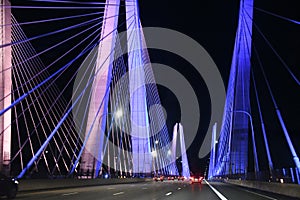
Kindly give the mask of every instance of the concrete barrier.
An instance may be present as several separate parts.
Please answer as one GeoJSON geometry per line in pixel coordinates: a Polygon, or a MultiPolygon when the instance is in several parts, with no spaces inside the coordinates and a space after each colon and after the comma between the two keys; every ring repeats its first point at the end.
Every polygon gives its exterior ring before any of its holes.
{"type": "Polygon", "coordinates": [[[229,180],[225,180],[225,182],[236,185],[260,190],[274,193],[288,196],[293,197],[300,197],[300,185],[295,184],[279,183],[267,182],[251,181],[239,180],[235,180],[227,179],[229,180]]]}
{"type": "Polygon", "coordinates": [[[122,184],[137,183],[142,182],[149,181],[149,179],[133,178],[125,178],[123,179],[28,179],[20,180],[19,183],[19,192],[31,191],[44,190],[56,189],[71,188],[77,187],[92,186],[107,185],[118,184],[122,184]]]}

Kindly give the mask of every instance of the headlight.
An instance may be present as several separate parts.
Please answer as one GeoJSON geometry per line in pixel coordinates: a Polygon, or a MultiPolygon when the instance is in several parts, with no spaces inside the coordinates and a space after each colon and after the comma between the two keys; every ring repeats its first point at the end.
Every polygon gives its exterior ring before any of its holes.
{"type": "Polygon", "coordinates": [[[12,180],[15,184],[19,184],[19,181],[16,179],[12,179],[12,180]]]}

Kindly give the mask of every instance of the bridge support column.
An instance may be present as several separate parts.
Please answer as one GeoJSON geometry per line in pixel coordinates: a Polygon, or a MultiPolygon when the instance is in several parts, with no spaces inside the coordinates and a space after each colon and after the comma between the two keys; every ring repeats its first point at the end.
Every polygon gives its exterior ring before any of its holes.
{"type": "Polygon", "coordinates": [[[131,117],[131,132],[132,142],[133,164],[133,172],[137,175],[141,173],[146,174],[151,174],[152,156],[150,146],[150,131],[149,118],[146,97],[145,73],[144,68],[145,63],[143,59],[143,39],[142,28],[140,23],[139,14],[138,4],[137,0],[131,0],[133,1],[126,0],[126,11],[127,34],[128,56],[129,80],[130,99],[131,117]]]}
{"type": "MultiPolygon", "coordinates": [[[[218,147],[218,152],[216,156],[216,162],[214,172],[216,176],[225,176],[232,173],[233,176],[235,174],[244,179],[247,174],[248,166],[248,150],[249,128],[249,121],[251,124],[250,95],[250,81],[251,57],[252,35],[253,4],[253,0],[240,0],[239,20],[236,35],[233,55],[227,93],[223,119],[218,147]]],[[[252,131],[254,159],[254,164],[255,172],[259,171],[257,159],[255,140],[253,129],[251,129],[252,131]]]]}
{"type": "Polygon", "coordinates": [[[211,148],[210,159],[209,168],[208,179],[214,178],[213,177],[215,173],[214,170],[215,166],[215,162],[216,148],[216,135],[217,127],[217,123],[215,123],[213,127],[212,134],[211,148]]]}
{"type": "MultiPolygon", "coordinates": [[[[241,0],[240,2],[239,21],[235,44],[234,55],[232,63],[232,67],[236,68],[236,76],[231,78],[235,78],[235,89],[233,109],[232,133],[230,155],[230,161],[229,165],[232,166],[233,173],[239,174],[243,174],[247,171],[248,163],[248,154],[249,120],[251,124],[250,97],[250,73],[251,63],[250,61],[251,57],[252,35],[253,2],[253,0],[241,0]]],[[[255,139],[253,142],[255,172],[259,171],[256,157],[255,146],[255,139]]],[[[252,137],[254,140],[254,135],[252,137]]]]}
{"type": "Polygon", "coordinates": [[[119,7],[120,3],[120,0],[107,0],[105,10],[104,17],[102,25],[102,29],[100,43],[98,47],[98,53],[95,70],[96,76],[93,82],[92,89],[92,93],[90,103],[89,111],[87,121],[85,137],[89,138],[85,147],[85,149],[82,155],[81,165],[81,169],[84,173],[91,172],[93,177],[97,177],[101,168],[103,159],[103,151],[104,137],[106,126],[107,111],[109,96],[109,90],[112,73],[112,65],[114,57],[111,53],[115,47],[116,36],[117,32],[119,7]]]}
{"type": "Polygon", "coordinates": [[[183,127],[180,122],[179,125],[179,130],[180,136],[181,148],[182,164],[182,174],[185,178],[189,178],[190,176],[190,172],[187,156],[185,143],[184,136],[183,127]]]}
{"type": "MultiPolygon", "coordinates": [[[[7,107],[11,104],[11,90],[12,86],[11,75],[11,45],[0,49],[0,99],[1,99],[0,104],[0,111],[7,107]]],[[[0,118],[0,171],[8,175],[10,172],[11,147],[11,146],[11,110],[6,111],[0,118]]],[[[11,43],[11,26],[3,26],[6,24],[11,24],[11,10],[9,7],[11,3],[7,0],[0,0],[0,23],[1,27],[0,34],[0,45],[11,43]]]]}
{"type": "MultiPolygon", "coordinates": [[[[180,153],[181,158],[182,170],[182,171],[181,175],[185,177],[185,178],[189,178],[190,176],[190,171],[187,156],[185,143],[183,127],[181,124],[182,123],[176,123],[173,130],[173,134],[172,149],[172,157],[175,161],[176,157],[176,150],[178,134],[179,133],[181,155],[180,153]]],[[[176,165],[175,166],[176,168],[176,165]]]]}

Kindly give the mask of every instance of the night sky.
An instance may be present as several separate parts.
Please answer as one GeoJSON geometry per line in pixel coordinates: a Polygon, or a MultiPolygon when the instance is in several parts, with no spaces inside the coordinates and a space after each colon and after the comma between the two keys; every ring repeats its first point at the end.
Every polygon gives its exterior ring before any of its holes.
{"type": "MultiPolygon", "coordinates": [[[[146,1],[139,1],[141,22],[144,27],[161,27],[173,29],[190,36],[206,49],[216,64],[222,76],[226,88],[228,80],[238,19],[239,0],[219,1],[215,0],[198,2],[173,0],[156,0],[146,1]]],[[[300,122],[300,99],[299,86],[294,82],[289,74],[256,30],[253,30],[253,41],[262,59],[265,70],[270,81],[275,98],[282,113],[296,150],[300,155],[300,122]]],[[[210,102],[206,87],[200,75],[194,75],[189,69],[189,63],[177,56],[166,52],[160,52],[149,49],[151,61],[171,66],[185,76],[197,93],[201,110],[201,117],[200,126],[196,139],[188,150],[188,154],[190,165],[192,171],[205,171],[207,159],[199,160],[198,155],[201,144],[208,127],[210,111],[209,106],[210,102]]],[[[300,26],[265,14],[255,9],[254,14],[254,20],[289,67],[296,77],[300,78],[300,59],[299,55],[300,49],[300,26]]],[[[266,85],[259,69],[257,59],[252,59],[255,76],[257,80],[258,90],[271,149],[271,154],[274,158],[275,168],[289,167],[293,166],[293,162],[270,97],[266,85]]],[[[266,1],[255,1],[255,7],[260,8],[296,20],[300,21],[299,8],[296,1],[289,0],[278,2],[264,0],[266,1]]],[[[180,120],[180,111],[174,95],[168,88],[159,87],[160,98],[168,113],[168,123],[169,129],[180,120]]],[[[265,152],[263,146],[258,112],[252,87],[251,93],[253,117],[259,154],[262,169],[267,169],[265,152]]],[[[75,14],[80,11],[68,11],[68,14],[57,11],[38,11],[31,15],[26,11],[14,10],[14,14],[19,21],[29,21],[35,19],[39,19],[39,15],[48,16],[65,16],[71,14],[75,14]]],[[[32,43],[36,50],[41,51],[61,38],[48,40],[41,40],[32,43]]],[[[46,64],[61,52],[50,52],[52,53],[41,57],[46,64]]],[[[60,28],[59,24],[41,26],[41,30],[48,31],[60,28]]],[[[27,36],[34,35],[39,31],[35,28],[24,28],[27,36]]],[[[60,88],[65,84],[62,78],[57,84],[60,88]]],[[[71,95],[72,87],[66,95],[71,95]]],[[[61,36],[59,37],[68,37],[67,33],[61,36]]],[[[12,1],[19,5],[19,1],[12,1]]],[[[68,25],[64,23],[61,27],[68,25]]],[[[65,49],[70,48],[65,45],[65,49]]]]}
{"type": "MultiPolygon", "coordinates": [[[[142,26],[158,26],[173,29],[181,32],[191,37],[197,41],[206,49],[218,67],[223,78],[225,86],[227,86],[235,37],[235,32],[237,28],[239,1],[202,1],[199,5],[195,3],[176,0],[165,0],[163,1],[156,0],[152,1],[141,1],[140,3],[142,26]]],[[[299,137],[300,125],[299,127],[300,98],[299,87],[266,43],[254,27],[253,34],[253,42],[258,51],[268,78],[270,82],[275,98],[284,118],[286,125],[298,154],[300,153],[299,137]]],[[[300,29],[299,25],[282,20],[255,10],[254,13],[254,20],[257,25],[262,31],[279,54],[287,64],[296,77],[300,78],[299,63],[300,41],[299,37],[300,29]]],[[[290,152],[278,120],[270,97],[259,67],[257,59],[252,59],[253,68],[257,85],[269,141],[275,169],[276,168],[289,167],[294,165],[290,152]]],[[[207,107],[210,101],[202,97],[208,95],[204,88],[203,83],[199,84],[199,77],[195,77],[187,70],[182,70],[184,63],[181,59],[173,55],[158,53],[151,51],[152,55],[152,62],[157,62],[167,64],[172,66],[185,76],[193,86],[195,91],[201,93],[201,98],[199,98],[199,103],[201,110],[201,117],[200,128],[196,140],[190,148],[188,153],[192,170],[204,170],[206,161],[197,158],[202,139],[208,127],[208,122],[207,117],[210,113],[207,107]]],[[[299,7],[296,1],[255,1],[254,6],[295,20],[300,20],[299,7]]],[[[257,143],[260,166],[262,170],[267,170],[266,158],[258,113],[252,83],[251,85],[251,98],[252,112],[257,143]]],[[[169,93],[161,92],[162,102],[168,107],[166,99],[169,93]]],[[[174,112],[174,116],[175,122],[179,117],[174,112]]],[[[189,63],[184,64],[188,67],[189,63]]]]}
{"type": "MultiPolygon", "coordinates": [[[[173,29],[187,35],[195,40],[206,49],[218,67],[224,79],[225,84],[227,82],[234,42],[234,36],[236,29],[239,5],[238,1],[220,4],[216,6],[216,2],[212,1],[207,1],[200,3],[200,6],[189,3],[185,3],[178,1],[146,1],[142,1],[140,5],[141,18],[143,26],[155,26],[173,29]]],[[[199,74],[195,75],[190,64],[179,56],[173,55],[171,53],[150,51],[151,61],[164,64],[171,66],[182,74],[189,82],[197,95],[200,109],[200,115],[201,119],[199,123],[199,129],[194,141],[188,150],[188,154],[190,167],[193,172],[199,171],[204,172],[207,162],[207,158],[203,159],[198,159],[198,154],[203,140],[208,128],[210,112],[211,112],[209,107],[210,103],[209,94],[202,78],[199,74]]],[[[178,109],[178,102],[174,102],[173,98],[169,98],[171,91],[167,91],[161,89],[160,95],[163,105],[167,108],[169,118],[167,122],[169,126],[180,120],[180,109],[178,109]]]]}

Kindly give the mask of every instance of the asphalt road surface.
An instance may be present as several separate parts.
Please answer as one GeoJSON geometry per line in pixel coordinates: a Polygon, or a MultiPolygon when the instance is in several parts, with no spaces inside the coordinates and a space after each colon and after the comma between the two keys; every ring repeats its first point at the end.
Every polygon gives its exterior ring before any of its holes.
{"type": "Polygon", "coordinates": [[[231,185],[223,183],[213,182],[207,183],[206,181],[201,184],[188,184],[190,183],[175,180],[175,181],[156,182],[152,181],[143,183],[131,184],[108,185],[104,186],[96,186],[75,188],[61,189],[45,191],[25,192],[21,192],[18,194],[16,199],[29,200],[95,200],[103,200],[101,199],[110,200],[120,199],[129,200],[159,200],[163,199],[186,200],[204,199],[213,200],[267,200],[296,200],[297,198],[286,197],[274,194],[251,190],[231,185]]]}

